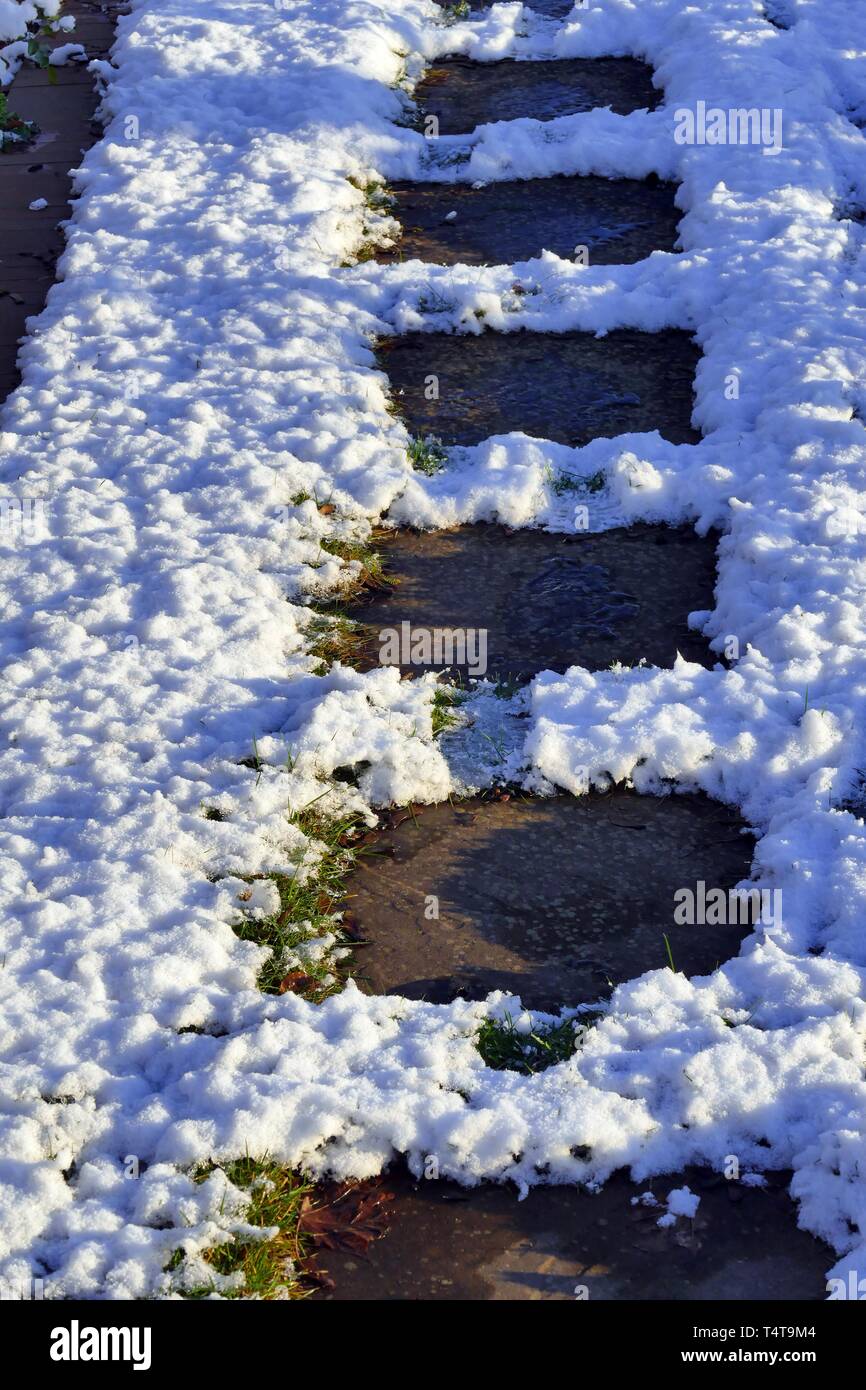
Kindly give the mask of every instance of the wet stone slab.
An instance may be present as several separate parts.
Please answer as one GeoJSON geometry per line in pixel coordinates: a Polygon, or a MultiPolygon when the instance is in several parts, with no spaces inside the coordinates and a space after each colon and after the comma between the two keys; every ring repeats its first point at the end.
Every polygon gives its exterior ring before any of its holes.
{"type": "Polygon", "coordinates": [[[402,237],[391,247],[377,251],[376,259],[385,264],[400,259],[417,259],[434,264],[509,264],[538,257],[544,249],[570,260],[581,249],[586,264],[621,264],[638,262],[655,250],[674,251],[680,214],[674,203],[676,185],[659,181],[612,180],[601,177],[558,177],[493,183],[478,189],[466,184],[399,183],[389,186],[394,200],[392,211],[402,227],[402,237]]]}
{"type": "Polygon", "coordinates": [[[573,59],[526,61],[507,59],[482,64],[459,56],[436,60],[417,86],[414,97],[423,117],[436,116],[439,135],[470,134],[478,125],[526,117],[543,121],[608,105],[618,114],[657,107],[663,95],[652,85],[652,68],[636,60],[623,58],[573,59]]]}
{"type": "Polygon", "coordinates": [[[536,1188],[520,1203],[513,1189],[488,1185],[469,1190],[444,1181],[416,1181],[403,1171],[389,1175],[385,1181],[395,1200],[389,1204],[391,1227],[386,1237],[372,1246],[365,1260],[346,1252],[326,1253],[322,1261],[336,1286],[328,1297],[337,1300],[573,1301],[576,1296],[615,1301],[816,1300],[825,1298],[826,1271],[837,1259],[830,1248],[797,1228],[795,1206],[785,1191],[790,1174],[769,1174],[766,1189],[749,1188],[707,1171],[691,1169],[679,1175],[633,1183],[623,1174],[614,1175],[597,1195],[573,1188],[536,1188]],[[701,1199],[695,1220],[679,1219],[671,1229],[658,1228],[659,1209],[631,1205],[631,1198],[649,1190],[662,1202],[670,1190],[685,1184],[701,1199]]]}
{"type": "MultiPolygon", "coordinates": [[[[20,382],[17,360],[19,342],[26,332],[27,319],[40,313],[55,277],[55,265],[65,243],[60,223],[71,215],[72,171],[80,165],[84,154],[102,131],[93,121],[98,102],[93,76],[84,65],[74,63],[46,70],[30,67],[21,68],[7,92],[9,107],[24,120],[37,123],[39,131],[32,143],[5,146],[0,153],[0,401],[20,382]],[[45,199],[45,208],[31,209],[31,202],[45,199]]],[[[70,36],[64,34],[47,41],[50,48],[73,39],[85,45],[89,58],[106,56],[113,40],[115,17],[121,7],[117,4],[96,5],[85,0],[71,0],[63,11],[76,17],[76,31],[70,36]]]]}
{"type": "Polygon", "coordinates": [[[707,973],[736,953],[748,928],[737,924],[681,926],[674,923],[675,890],[704,883],[727,891],[749,875],[753,842],[734,813],[700,795],[655,797],[619,790],[576,797],[480,799],[419,809],[378,838],[349,881],[347,904],[367,945],[358,950],[354,975],[369,993],[394,993],[441,1003],[459,996],[482,999],[494,988],[517,993],[527,1007],[551,1011],[606,997],[611,986],[667,964],[666,933],[677,969],[691,976],[707,973]],[[431,894],[439,899],[439,920],[427,920],[424,910],[431,894]]]}
{"type": "Polygon", "coordinates": [[[583,446],[594,438],[657,430],[672,443],[697,443],[701,436],[691,425],[694,377],[700,353],[690,336],[681,329],[650,334],[622,328],[600,338],[584,332],[484,332],[480,334],[412,333],[378,340],[376,351],[378,364],[388,375],[393,399],[411,434],[421,439],[433,435],[447,445],[475,445],[493,435],[520,432],[572,446],[583,446]],[[429,399],[429,377],[438,378],[438,399],[429,399]]]}
{"type": "Polygon", "coordinates": [[[399,580],[395,587],[369,591],[351,608],[351,616],[370,630],[364,648],[364,666],[378,665],[384,630],[400,629],[401,623],[434,632],[472,629],[486,631],[486,672],[469,671],[468,661],[433,660],[404,666],[404,671],[449,670],[462,676],[486,674],[492,678],[527,679],[543,670],[564,671],[574,664],[594,670],[608,668],[614,660],[632,666],[641,660],[668,669],[677,654],[710,667],[719,659],[686,623],[689,612],[712,608],[715,577],[715,536],[699,537],[692,529],[643,524],[596,534],[562,535],[530,530],[511,532],[498,525],[481,524],[436,532],[397,531],[377,542],[388,575],[399,580]]]}

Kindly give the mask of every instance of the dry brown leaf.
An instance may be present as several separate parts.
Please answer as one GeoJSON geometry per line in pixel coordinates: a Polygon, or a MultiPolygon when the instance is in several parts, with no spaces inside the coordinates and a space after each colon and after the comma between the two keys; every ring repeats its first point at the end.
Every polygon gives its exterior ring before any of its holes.
{"type": "Polygon", "coordinates": [[[393,1200],[393,1195],[375,1182],[366,1184],[345,1185],[337,1189],[330,1199],[315,1206],[309,1197],[305,1198],[299,1223],[299,1234],[309,1236],[316,1248],[365,1254],[372,1242],[385,1234],[389,1225],[389,1213],[386,1205],[393,1200]]]}
{"type": "Polygon", "coordinates": [[[287,992],[304,993],[307,989],[316,984],[315,979],[299,969],[290,972],[281,980],[278,993],[282,994],[287,992]]]}

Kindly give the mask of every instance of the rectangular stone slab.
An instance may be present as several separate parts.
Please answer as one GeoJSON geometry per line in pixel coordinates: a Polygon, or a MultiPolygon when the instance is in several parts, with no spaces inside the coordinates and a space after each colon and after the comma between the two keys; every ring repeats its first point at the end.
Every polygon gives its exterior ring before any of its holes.
{"type": "Polygon", "coordinates": [[[507,59],[481,64],[459,56],[435,60],[413,93],[423,116],[436,115],[439,135],[468,134],[481,124],[527,117],[541,121],[609,105],[619,115],[642,109],[655,109],[662,95],[652,84],[652,68],[631,58],[570,59],[530,61],[507,59]]]}
{"type": "Polygon", "coordinates": [[[402,236],[391,248],[378,250],[376,259],[384,263],[411,258],[438,264],[509,264],[537,257],[546,249],[565,259],[574,259],[578,247],[586,247],[586,264],[622,264],[638,262],[655,250],[674,251],[680,214],[673,202],[677,185],[658,181],[555,176],[550,178],[491,183],[481,188],[458,184],[400,182],[388,186],[394,200],[392,213],[402,225],[402,236]]]}
{"type": "Polygon", "coordinates": [[[517,431],[572,446],[583,446],[594,438],[657,430],[673,443],[696,443],[701,436],[691,427],[694,376],[700,353],[690,336],[679,329],[648,334],[622,328],[600,338],[582,332],[533,332],[464,334],[410,333],[377,341],[378,364],[388,374],[393,399],[412,436],[423,438],[433,434],[446,444],[474,445],[494,435],[517,431]],[[433,375],[439,379],[439,399],[427,399],[428,378],[433,375]]]}
{"type": "MultiPolygon", "coordinates": [[[[364,665],[379,664],[381,632],[408,622],[411,630],[483,629],[487,635],[487,673],[491,678],[528,679],[543,670],[563,671],[575,663],[592,670],[608,668],[614,660],[632,666],[642,658],[665,669],[672,665],[678,650],[685,658],[711,666],[718,660],[703,638],[687,627],[687,613],[712,607],[716,568],[715,535],[699,537],[692,528],[641,525],[599,533],[568,536],[535,530],[511,532],[498,525],[483,524],[433,532],[399,531],[379,542],[387,574],[398,581],[394,587],[369,592],[351,608],[351,616],[371,628],[364,665]]],[[[403,664],[406,673],[446,669],[468,677],[467,662],[403,664]]]]}

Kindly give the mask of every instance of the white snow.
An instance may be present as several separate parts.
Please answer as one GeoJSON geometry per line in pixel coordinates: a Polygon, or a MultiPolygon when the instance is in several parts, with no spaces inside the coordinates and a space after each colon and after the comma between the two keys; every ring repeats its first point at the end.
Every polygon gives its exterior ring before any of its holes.
{"type": "Polygon", "coordinates": [[[74,59],[85,59],[87,55],[84,47],[76,43],[60,45],[51,51],[48,60],[50,66],[63,66],[74,59]]]}
{"type": "MultiPolygon", "coordinates": [[[[866,1267],[864,824],[839,803],[859,788],[866,695],[864,492],[866,343],[863,226],[841,215],[866,204],[862,93],[866,69],[860,0],[792,0],[790,30],[767,24],[758,0],[600,0],[557,26],[512,3],[445,30],[428,0],[293,0],[134,0],[104,80],[107,138],[85,157],[60,281],[23,351],[24,382],[2,412],[2,898],[2,1070],[6,1123],[0,1143],[0,1275],[9,1287],[45,1275],[47,1294],[123,1298],[172,1290],[163,1265],[181,1242],[193,1258],[242,1217],[217,1177],[198,1187],[187,1170],[199,1160],[260,1152],[341,1176],[374,1174],[398,1151],[462,1181],[593,1182],[627,1165],[637,1180],[734,1155],[749,1170],[792,1167],[801,1223],[837,1250],[837,1274],[866,1267]],[[715,610],[694,617],[719,652],[734,634],[742,655],[731,671],[690,666],[541,675],[530,692],[526,739],[507,758],[541,792],[625,777],[647,795],[698,788],[739,807],[757,831],[755,882],[784,892],[783,923],[761,928],[713,976],[692,980],[661,970],[621,986],[574,1060],[531,1077],[486,1070],[471,1040],[480,1017],[510,1001],[439,1006],[346,991],[320,1006],[256,991],[262,952],[230,930],[240,911],[267,911],[267,895],[243,902],[243,876],[297,867],[306,844],[285,813],[313,802],[325,813],[442,797],[472,782],[468,731],[433,742],[430,680],[401,683],[395,670],[317,676],[305,649],[306,599],[339,584],[344,567],[319,542],[364,536],[377,516],[429,525],[498,517],[514,525],[574,526],[548,479],[559,468],[609,479],[588,501],[593,528],[644,518],[722,528],[715,610]],[[706,437],[696,448],[638,434],[570,450],[518,434],[484,442],[432,480],[412,472],[369,346],[373,334],[422,329],[480,330],[479,309],[490,329],[690,328],[702,347],[695,416],[706,437]],[[680,182],[682,252],[623,267],[584,267],[548,254],[521,266],[447,269],[410,263],[342,269],[371,219],[348,176],[475,182],[558,173],[642,176],[652,171],[680,182]],[[652,63],[667,100],[659,111],[500,123],[431,144],[396,120],[424,60],[449,49],[481,58],[634,54],[652,63]],[[754,147],[677,145],[672,112],[696,103],[784,110],[784,149],[771,159],[754,147]],[[366,764],[358,789],[330,779],[336,768],[366,764]],[[247,768],[254,737],[263,767],[247,768]]],[[[485,729],[503,703],[480,697],[485,729]]],[[[21,9],[0,2],[0,35],[21,9]]]]}
{"type": "Polygon", "coordinates": [[[679,1216],[694,1220],[701,1198],[692,1192],[687,1186],[669,1191],[667,1198],[667,1209],[663,1215],[659,1217],[656,1223],[661,1228],[674,1226],[679,1216]]]}

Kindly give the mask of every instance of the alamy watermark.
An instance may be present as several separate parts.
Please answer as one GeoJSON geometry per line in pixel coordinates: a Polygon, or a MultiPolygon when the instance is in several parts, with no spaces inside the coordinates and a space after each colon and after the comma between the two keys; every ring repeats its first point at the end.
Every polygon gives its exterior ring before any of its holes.
{"type": "Polygon", "coordinates": [[[46,533],[46,507],[44,498],[0,497],[0,534],[9,538],[14,542],[32,543],[43,538],[46,533]]]}
{"type": "Polygon", "coordinates": [[[693,888],[678,888],[674,894],[674,923],[678,925],[782,925],[782,889],[724,889],[716,887],[707,888],[705,881],[699,880],[693,888]]]}
{"type": "Polygon", "coordinates": [[[858,1271],[852,1268],[848,1270],[846,1278],[838,1277],[831,1278],[827,1281],[826,1288],[828,1295],[828,1301],[866,1301],[866,1278],[861,1278],[858,1271]]]}
{"type": "Polygon", "coordinates": [[[67,1326],[57,1326],[51,1331],[50,1359],[54,1361],[94,1361],[131,1362],[133,1370],[148,1370],[151,1365],[151,1327],[82,1326],[76,1318],[67,1326]]]}
{"type": "Polygon", "coordinates": [[[681,145],[747,145],[762,146],[762,155],[775,156],[783,149],[783,110],[779,108],[730,108],[708,107],[706,101],[698,100],[694,109],[683,107],[677,108],[674,113],[674,141],[681,145]]]}
{"type": "Polygon", "coordinates": [[[379,634],[379,660],[381,665],[453,667],[465,667],[472,677],[483,677],[487,671],[487,630],[471,628],[436,628],[414,627],[407,621],[403,621],[399,628],[383,628],[379,634]]]}

